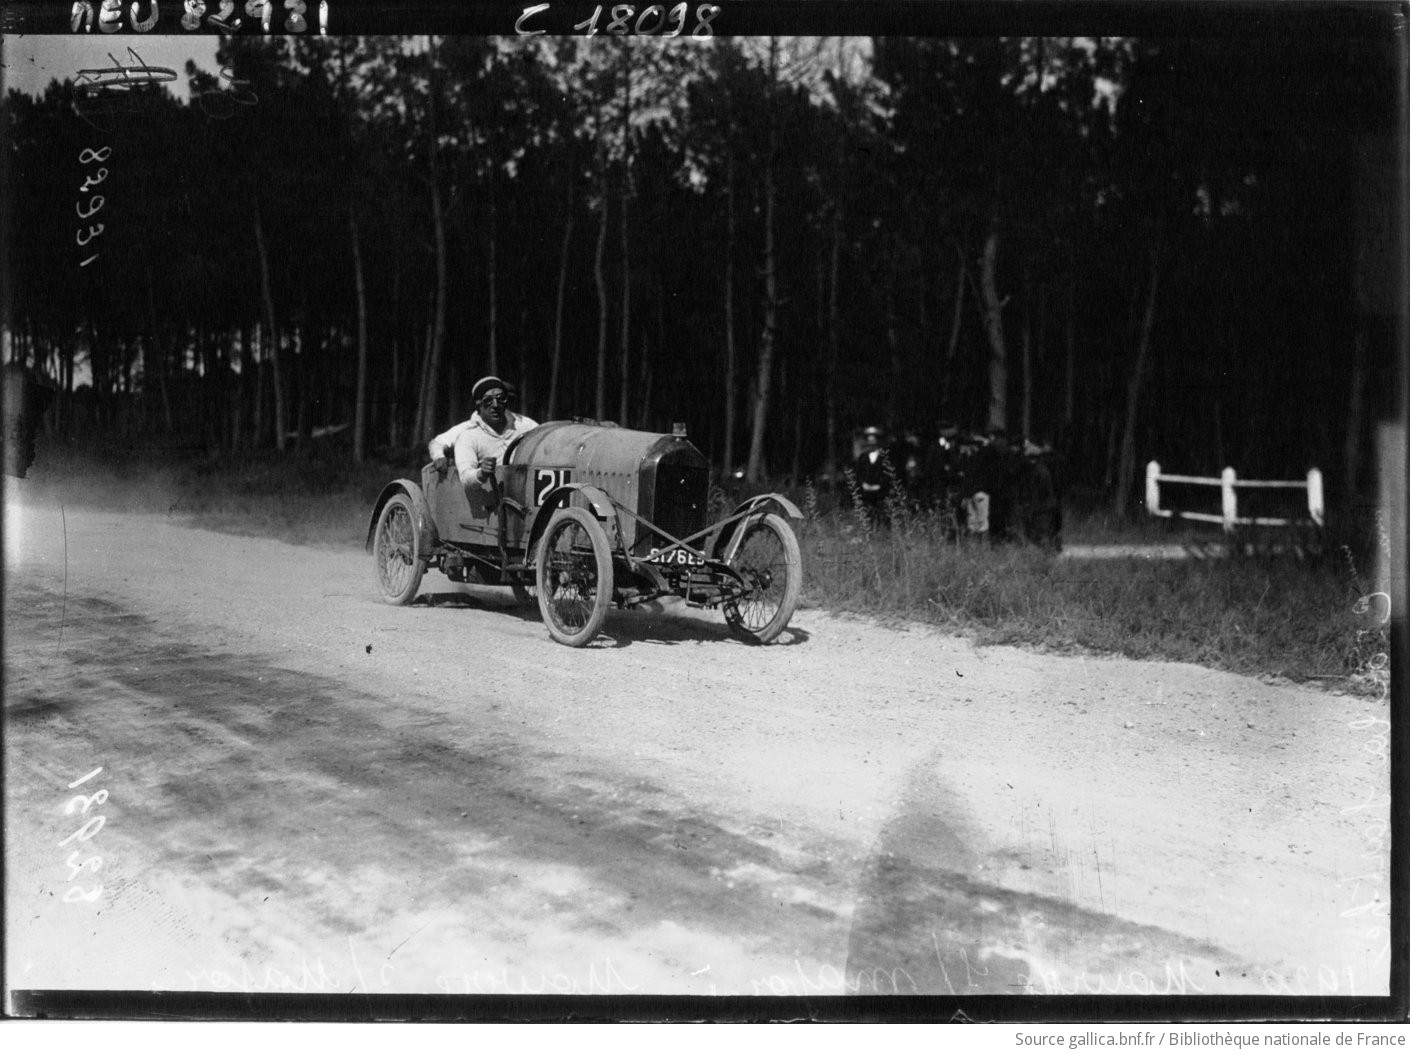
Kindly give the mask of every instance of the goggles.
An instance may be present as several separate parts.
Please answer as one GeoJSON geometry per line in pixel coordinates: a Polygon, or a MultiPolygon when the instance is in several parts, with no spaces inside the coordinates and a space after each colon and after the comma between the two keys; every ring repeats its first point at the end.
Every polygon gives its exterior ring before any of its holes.
{"type": "Polygon", "coordinates": [[[482,407],[496,406],[507,406],[513,401],[513,397],[507,392],[500,392],[488,395],[481,399],[478,405],[482,407]]]}

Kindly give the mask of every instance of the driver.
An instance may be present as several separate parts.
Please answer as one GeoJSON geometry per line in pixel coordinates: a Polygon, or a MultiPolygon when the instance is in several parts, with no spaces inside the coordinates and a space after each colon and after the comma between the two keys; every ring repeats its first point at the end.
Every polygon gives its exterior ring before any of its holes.
{"type": "Polygon", "coordinates": [[[460,479],[473,508],[478,512],[494,506],[494,467],[511,440],[537,426],[537,422],[523,414],[511,412],[508,408],[513,399],[512,389],[498,377],[490,375],[477,380],[472,390],[472,401],[477,408],[469,419],[436,436],[429,444],[428,450],[433,462],[452,453],[460,479]]]}

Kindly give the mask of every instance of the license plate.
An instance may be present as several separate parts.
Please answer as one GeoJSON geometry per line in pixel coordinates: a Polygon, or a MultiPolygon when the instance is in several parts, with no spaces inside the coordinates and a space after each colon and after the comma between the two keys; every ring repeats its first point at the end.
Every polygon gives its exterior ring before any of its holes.
{"type": "Polygon", "coordinates": [[[665,566],[703,566],[705,562],[703,557],[682,548],[676,548],[664,551],[657,548],[653,548],[647,558],[647,562],[665,566]]]}

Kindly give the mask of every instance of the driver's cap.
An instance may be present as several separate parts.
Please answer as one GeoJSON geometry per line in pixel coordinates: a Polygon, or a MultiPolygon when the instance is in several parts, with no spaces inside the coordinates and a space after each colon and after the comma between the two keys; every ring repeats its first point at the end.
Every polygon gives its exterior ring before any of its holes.
{"type": "Polygon", "coordinates": [[[472,402],[477,405],[482,401],[487,394],[496,389],[508,391],[508,385],[496,376],[490,375],[482,378],[476,382],[472,390],[472,402]]]}

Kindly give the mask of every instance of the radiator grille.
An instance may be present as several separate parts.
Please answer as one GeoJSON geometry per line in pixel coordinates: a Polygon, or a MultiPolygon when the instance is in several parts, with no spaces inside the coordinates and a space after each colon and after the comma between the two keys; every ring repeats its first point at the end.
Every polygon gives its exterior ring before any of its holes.
{"type": "MultiPolygon", "coordinates": [[[[706,526],[706,508],[709,484],[708,468],[690,464],[673,463],[668,453],[657,466],[655,485],[655,509],[645,514],[648,520],[678,538],[684,538],[701,530],[706,526]]],[[[665,539],[657,536],[652,538],[651,545],[659,546],[667,543],[665,539]]]]}

